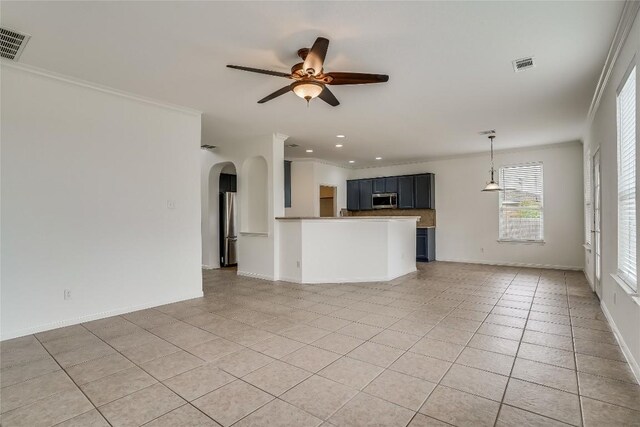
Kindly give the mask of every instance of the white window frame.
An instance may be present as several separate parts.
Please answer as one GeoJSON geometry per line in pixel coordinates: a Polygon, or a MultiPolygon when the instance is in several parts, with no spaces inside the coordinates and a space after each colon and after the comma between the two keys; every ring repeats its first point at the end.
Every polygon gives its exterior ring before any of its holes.
{"type": "MultiPolygon", "coordinates": [[[[621,157],[623,140],[622,133],[622,118],[620,102],[620,96],[629,81],[630,76],[634,74],[634,85],[637,85],[637,72],[634,58],[623,78],[616,92],[616,117],[617,139],[616,149],[617,167],[617,240],[618,250],[616,272],[617,280],[634,292],[637,292],[637,240],[635,245],[624,243],[629,239],[628,235],[633,234],[633,239],[637,239],[637,205],[636,201],[637,173],[637,123],[634,122],[635,132],[633,136],[633,142],[624,146],[625,150],[633,150],[632,159],[632,172],[628,172],[622,169],[624,165],[621,157]],[[622,226],[621,205],[630,201],[633,205],[634,214],[629,224],[622,226]],[[626,182],[632,182],[632,190],[627,186],[621,188],[622,176],[627,176],[626,182]],[[630,181],[628,173],[633,174],[630,181]],[[624,230],[628,230],[625,236],[624,230]]],[[[633,93],[634,101],[632,104],[635,111],[637,107],[637,87],[633,93]]],[[[632,116],[636,119],[637,112],[632,116]]]]}
{"type": "Polygon", "coordinates": [[[516,164],[504,165],[499,167],[499,182],[503,189],[500,193],[498,199],[498,242],[505,243],[543,244],[545,243],[544,236],[544,205],[545,207],[544,198],[544,166],[542,161],[537,162],[532,162],[516,164]],[[502,215],[503,199],[506,188],[503,178],[504,169],[531,166],[535,166],[537,165],[541,166],[541,184],[542,188],[541,197],[540,218],[541,235],[541,239],[527,239],[505,238],[502,237],[502,215]]]}

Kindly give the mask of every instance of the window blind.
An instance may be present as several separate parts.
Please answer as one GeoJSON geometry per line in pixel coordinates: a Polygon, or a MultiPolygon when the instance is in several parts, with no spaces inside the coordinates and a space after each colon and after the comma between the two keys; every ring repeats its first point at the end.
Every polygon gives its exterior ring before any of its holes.
{"type": "Polygon", "coordinates": [[[618,134],[618,153],[617,157],[618,163],[618,274],[622,280],[635,290],[637,290],[636,255],[636,201],[635,197],[636,189],[636,70],[634,66],[617,96],[618,134]]]}
{"type": "Polygon", "coordinates": [[[500,192],[499,201],[499,239],[509,241],[542,241],[544,236],[543,213],[543,167],[542,163],[504,166],[499,169],[500,183],[504,190],[500,192]]]}

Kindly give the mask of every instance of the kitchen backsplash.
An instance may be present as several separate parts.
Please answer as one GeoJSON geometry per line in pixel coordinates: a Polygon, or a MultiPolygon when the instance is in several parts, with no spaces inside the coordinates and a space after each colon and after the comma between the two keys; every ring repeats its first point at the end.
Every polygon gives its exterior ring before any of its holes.
{"type": "Polygon", "coordinates": [[[419,216],[421,217],[416,227],[428,227],[436,225],[436,210],[430,209],[374,209],[376,210],[356,211],[344,211],[346,216],[419,216]]]}

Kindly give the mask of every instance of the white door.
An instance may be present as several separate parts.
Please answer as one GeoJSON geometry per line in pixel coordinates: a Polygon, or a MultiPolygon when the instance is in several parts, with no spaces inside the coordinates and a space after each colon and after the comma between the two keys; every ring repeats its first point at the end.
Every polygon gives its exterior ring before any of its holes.
{"type": "Polygon", "coordinates": [[[594,154],[592,163],[593,167],[592,175],[593,183],[592,187],[593,191],[593,218],[594,260],[594,285],[596,294],[600,299],[602,290],[601,281],[601,188],[600,165],[600,152],[599,150],[594,154]]]}

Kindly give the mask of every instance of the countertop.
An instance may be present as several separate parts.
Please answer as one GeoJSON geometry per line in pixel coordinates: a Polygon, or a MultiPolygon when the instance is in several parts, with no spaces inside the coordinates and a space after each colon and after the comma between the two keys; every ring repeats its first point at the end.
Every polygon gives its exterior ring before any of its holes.
{"type": "Polygon", "coordinates": [[[382,219],[403,220],[412,220],[417,221],[421,216],[346,216],[344,217],[276,217],[275,220],[378,220],[382,219]]]}

